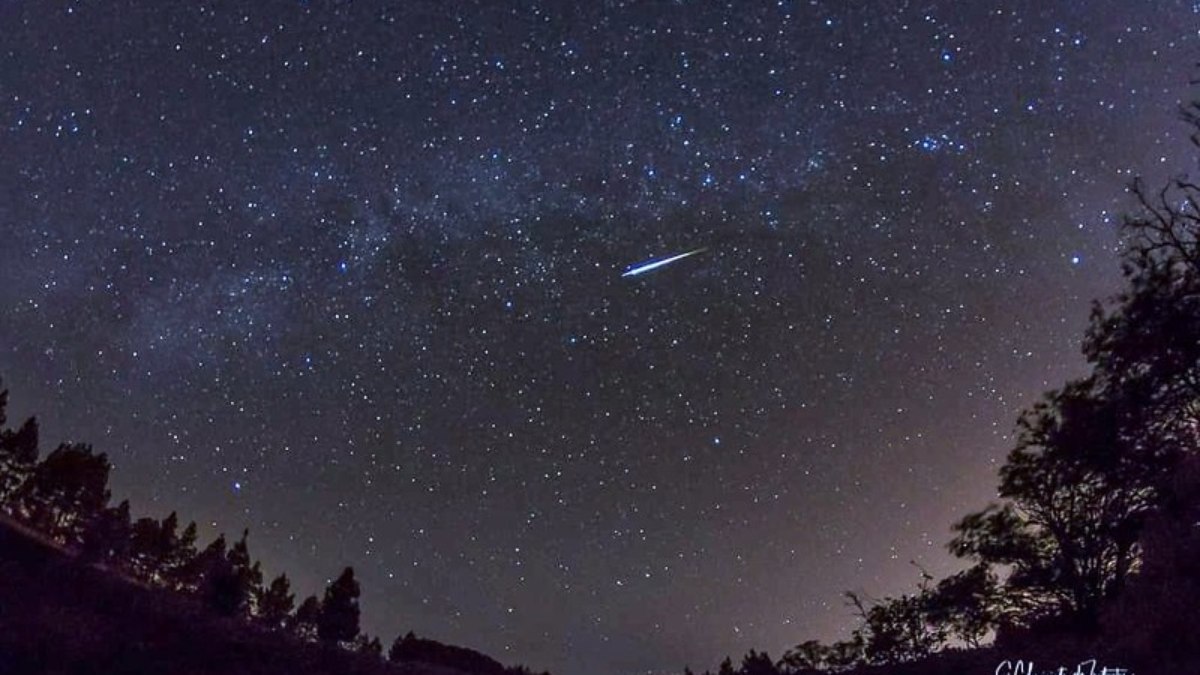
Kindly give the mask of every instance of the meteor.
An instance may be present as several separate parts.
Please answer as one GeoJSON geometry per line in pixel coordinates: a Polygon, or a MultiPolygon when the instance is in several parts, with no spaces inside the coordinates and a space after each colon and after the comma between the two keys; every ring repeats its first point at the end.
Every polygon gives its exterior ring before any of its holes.
{"type": "Polygon", "coordinates": [[[707,251],[707,247],[702,247],[687,252],[656,260],[650,260],[630,267],[620,276],[625,277],[636,276],[673,263],[688,257],[707,251]]]}

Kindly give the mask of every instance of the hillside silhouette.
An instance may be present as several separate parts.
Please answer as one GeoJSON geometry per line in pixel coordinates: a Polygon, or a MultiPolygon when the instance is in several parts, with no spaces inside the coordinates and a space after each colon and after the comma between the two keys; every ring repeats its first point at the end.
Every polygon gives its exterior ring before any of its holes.
{"type": "Polygon", "coordinates": [[[38,462],[38,422],[32,417],[16,429],[4,429],[8,391],[0,389],[0,673],[251,674],[267,675],[317,672],[350,675],[533,675],[525,667],[507,667],[481,653],[409,634],[397,638],[385,654],[381,640],[360,633],[358,598],[361,590],[349,566],[324,591],[323,597],[310,596],[297,606],[286,574],[264,583],[260,564],[249,557],[248,530],[230,546],[223,535],[197,551],[195,523],[180,529],[177,515],[131,521],[128,501],[109,507],[108,459],[85,445],[62,445],[38,462]]]}
{"type": "Polygon", "coordinates": [[[206,673],[289,674],[314,672],[351,675],[499,675],[525,671],[507,668],[481,653],[412,636],[396,641],[405,646],[386,664],[378,654],[360,653],[308,641],[219,614],[177,593],[141,584],[104,569],[83,564],[61,546],[6,516],[0,519],[0,655],[1,673],[160,673],[201,674],[206,673]]]}
{"type": "MultiPolygon", "coordinates": [[[[269,673],[321,672],[355,674],[395,672],[354,655],[248,627],[236,619],[218,616],[168,591],[146,587],[106,571],[84,565],[51,542],[6,519],[0,523],[0,641],[0,672],[11,673],[269,673]]],[[[434,672],[414,667],[406,672],[434,672]]]]}

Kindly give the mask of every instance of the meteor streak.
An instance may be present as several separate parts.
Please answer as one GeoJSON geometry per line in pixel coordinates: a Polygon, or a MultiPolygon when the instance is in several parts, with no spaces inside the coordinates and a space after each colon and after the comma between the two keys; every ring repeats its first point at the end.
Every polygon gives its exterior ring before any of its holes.
{"type": "Polygon", "coordinates": [[[688,257],[707,251],[707,247],[702,247],[687,252],[661,259],[647,261],[630,267],[620,276],[625,277],[630,277],[639,275],[670,264],[688,257]]]}

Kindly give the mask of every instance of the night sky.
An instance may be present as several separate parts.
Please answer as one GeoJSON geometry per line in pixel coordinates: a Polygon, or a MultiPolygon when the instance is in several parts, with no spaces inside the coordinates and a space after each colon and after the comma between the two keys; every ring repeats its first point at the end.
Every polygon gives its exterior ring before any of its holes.
{"type": "Polygon", "coordinates": [[[63,439],[89,441],[114,460],[113,492],[141,514],[199,520],[204,537],[251,528],[251,552],[310,594],[351,563],[363,583],[364,628],[386,642],[406,630],[563,675],[596,675],[703,668],[755,646],[774,655],[804,639],[843,637],[854,623],[841,592],[901,593],[917,582],[913,559],[936,574],[955,569],[944,548],[953,519],[988,502],[1019,409],[1083,368],[1077,348],[1091,300],[1118,289],[1117,228],[1135,174],[1155,179],[1187,168],[1187,130],[1176,118],[1198,55],[1200,7],[1189,1],[751,2],[112,1],[0,0],[0,371],[12,393],[11,418],[40,415],[44,450],[63,439]],[[641,275],[621,276],[632,264],[706,249],[641,275]]]}

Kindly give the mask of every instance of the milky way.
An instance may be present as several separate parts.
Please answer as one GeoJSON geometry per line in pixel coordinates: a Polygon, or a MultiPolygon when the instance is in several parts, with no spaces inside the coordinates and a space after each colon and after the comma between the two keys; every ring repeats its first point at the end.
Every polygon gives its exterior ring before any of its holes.
{"type": "Polygon", "coordinates": [[[840,592],[899,593],[918,580],[911,560],[936,573],[953,568],[943,546],[952,519],[993,499],[994,474],[1020,406],[1082,368],[1076,349],[1090,301],[1117,288],[1116,229],[1134,175],[1156,178],[1187,168],[1187,131],[1175,118],[1193,72],[1200,19],[1191,2],[588,2],[84,2],[6,0],[0,10],[0,371],[12,393],[14,416],[39,413],[46,441],[89,440],[114,459],[113,495],[156,517],[176,508],[210,535],[250,528],[252,549],[270,572],[286,570],[307,594],[352,563],[363,581],[365,628],[386,641],[406,630],[561,674],[604,675],[712,666],[724,654],[842,636],[852,623],[840,592]],[[622,279],[631,261],[704,247],[704,256],[622,279]]]}

